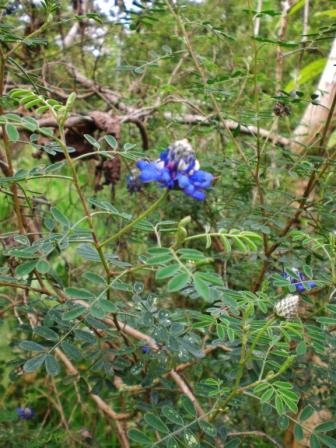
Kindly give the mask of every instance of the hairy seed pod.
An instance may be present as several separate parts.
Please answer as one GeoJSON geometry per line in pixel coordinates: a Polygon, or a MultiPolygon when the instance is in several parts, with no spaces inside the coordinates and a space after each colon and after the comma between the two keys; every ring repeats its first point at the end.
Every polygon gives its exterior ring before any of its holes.
{"type": "Polygon", "coordinates": [[[288,294],[285,298],[280,300],[275,304],[274,308],[274,312],[277,316],[282,317],[288,320],[294,319],[294,318],[298,317],[299,303],[300,299],[298,295],[294,295],[288,294]]]}

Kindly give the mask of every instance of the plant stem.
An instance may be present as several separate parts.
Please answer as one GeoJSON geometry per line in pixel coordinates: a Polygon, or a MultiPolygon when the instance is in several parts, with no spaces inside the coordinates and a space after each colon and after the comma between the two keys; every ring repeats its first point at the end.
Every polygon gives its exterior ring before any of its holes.
{"type": "Polygon", "coordinates": [[[164,190],[166,191],[159,197],[159,199],[155,202],[146,210],[131,222],[127,225],[125,226],[116,233],[110,237],[108,238],[100,244],[100,248],[111,242],[116,240],[128,232],[138,223],[144,219],[157,209],[161,204],[167,197],[168,195],[168,190],[164,190]]]}
{"type": "Polygon", "coordinates": [[[79,179],[75,168],[72,160],[68,151],[65,139],[64,128],[60,126],[59,128],[60,134],[60,139],[56,139],[62,148],[68,165],[71,171],[73,183],[77,192],[85,214],[87,219],[88,224],[92,235],[93,241],[106,273],[108,282],[109,284],[110,275],[110,271],[108,263],[105,257],[100,245],[95,231],[92,217],[87,203],[84,195],[79,184],[79,179]]]}

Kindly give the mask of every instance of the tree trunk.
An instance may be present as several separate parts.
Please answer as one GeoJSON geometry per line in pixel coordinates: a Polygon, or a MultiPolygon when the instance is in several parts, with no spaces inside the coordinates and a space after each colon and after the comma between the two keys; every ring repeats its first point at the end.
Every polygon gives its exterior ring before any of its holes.
{"type": "MultiPolygon", "coordinates": [[[[295,128],[292,149],[296,152],[300,152],[305,148],[313,145],[319,140],[321,132],[325,124],[336,90],[336,39],[334,39],[330,53],[325,67],[319,82],[316,92],[319,96],[318,100],[319,104],[317,105],[310,103],[306,109],[296,130],[295,128]]],[[[335,125],[335,121],[334,119],[327,133],[330,135],[335,125]]]]}

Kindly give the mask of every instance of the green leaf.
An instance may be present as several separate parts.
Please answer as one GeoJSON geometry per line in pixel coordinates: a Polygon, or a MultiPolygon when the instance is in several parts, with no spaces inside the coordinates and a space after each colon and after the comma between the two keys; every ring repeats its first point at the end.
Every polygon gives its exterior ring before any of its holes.
{"type": "Polygon", "coordinates": [[[219,286],[223,286],[223,281],[221,277],[217,274],[209,272],[198,272],[197,275],[200,278],[211,284],[219,286]]]}
{"type": "Polygon", "coordinates": [[[317,432],[321,433],[326,432],[332,431],[336,429],[336,421],[331,421],[320,424],[316,427],[315,427],[314,431],[317,432]]]}
{"type": "Polygon", "coordinates": [[[279,415],[282,415],[285,411],[285,407],[284,403],[279,396],[276,396],[275,401],[275,406],[277,411],[279,415]]]}
{"type": "Polygon", "coordinates": [[[182,396],[180,400],[182,405],[182,406],[186,412],[188,414],[193,417],[196,417],[196,412],[193,404],[189,398],[185,396],[182,396]]]}
{"type": "Polygon", "coordinates": [[[94,304],[90,309],[90,315],[94,317],[94,318],[101,319],[106,315],[106,312],[98,305],[100,304],[94,304]]]}
{"type": "Polygon", "coordinates": [[[100,299],[98,303],[101,309],[106,313],[115,313],[118,311],[116,305],[109,300],[105,299],[100,299]]]}
{"type": "Polygon", "coordinates": [[[315,434],[312,434],[310,438],[310,448],[321,448],[321,445],[318,438],[315,434]]]}
{"type": "Polygon", "coordinates": [[[216,330],[218,338],[224,340],[225,338],[226,330],[225,326],[221,324],[217,324],[216,326],[216,330]]]}
{"type": "Polygon", "coordinates": [[[262,394],[260,399],[262,403],[263,402],[269,402],[272,397],[274,393],[274,389],[271,387],[270,387],[262,394]]]}
{"type": "Polygon", "coordinates": [[[163,254],[154,256],[147,259],[146,262],[147,264],[152,265],[156,265],[165,264],[173,260],[175,258],[169,253],[165,254],[163,254]]]}
{"type": "Polygon", "coordinates": [[[5,128],[8,136],[9,141],[13,141],[14,142],[19,140],[20,139],[20,135],[15,126],[11,124],[6,124],[5,128]]]}
{"type": "Polygon", "coordinates": [[[200,446],[197,436],[191,431],[188,429],[186,429],[182,434],[181,439],[182,437],[183,442],[184,442],[182,446],[184,447],[193,448],[199,448],[200,446]]]}
{"type": "Polygon", "coordinates": [[[36,268],[39,273],[44,274],[48,273],[50,269],[50,266],[48,262],[42,259],[43,260],[39,260],[36,265],[36,268]]]}
{"type": "Polygon", "coordinates": [[[20,342],[19,347],[23,350],[37,352],[43,352],[47,349],[43,346],[33,341],[25,340],[27,341],[24,341],[20,342]]]}
{"type": "Polygon", "coordinates": [[[225,443],[225,448],[235,448],[239,447],[240,443],[240,439],[239,438],[235,438],[229,441],[230,442],[225,443]]]}
{"type": "Polygon", "coordinates": [[[336,318],[324,317],[318,317],[320,318],[316,318],[315,320],[323,325],[328,325],[326,326],[332,325],[332,326],[336,325],[336,318]]]}
{"type": "Polygon", "coordinates": [[[22,117],[21,120],[24,126],[29,129],[29,130],[33,132],[37,129],[38,129],[39,125],[37,121],[32,117],[26,116],[28,117],[22,117]]]}
{"type": "Polygon", "coordinates": [[[136,429],[130,429],[128,432],[128,437],[135,442],[141,445],[138,446],[148,445],[152,445],[153,442],[142,432],[136,429]]]}
{"type": "Polygon", "coordinates": [[[228,238],[222,234],[221,233],[220,238],[223,244],[225,252],[228,254],[230,254],[232,249],[231,246],[230,242],[228,238]]]}
{"type": "Polygon", "coordinates": [[[249,248],[246,245],[242,239],[236,236],[232,236],[232,238],[235,244],[238,248],[240,250],[244,253],[248,253],[249,252],[249,248]]]}
{"type": "Polygon", "coordinates": [[[159,432],[167,434],[169,433],[169,429],[165,423],[157,416],[153,413],[147,413],[146,415],[145,413],[144,419],[148,425],[149,425],[159,432]]]}
{"type": "Polygon", "coordinates": [[[95,284],[100,284],[104,285],[106,284],[105,279],[101,276],[91,272],[87,272],[83,274],[83,278],[84,278],[91,282],[95,284]]]}
{"type": "Polygon", "coordinates": [[[116,139],[111,135],[108,135],[104,136],[104,138],[105,140],[111,148],[115,150],[116,148],[117,150],[118,144],[118,143],[116,139]]]}
{"type": "Polygon", "coordinates": [[[164,405],[161,410],[162,414],[172,423],[179,425],[183,425],[184,423],[183,419],[172,406],[168,405],[164,405]]]}
{"type": "Polygon", "coordinates": [[[46,356],[45,354],[40,354],[26,361],[23,366],[23,370],[27,373],[31,373],[34,372],[41,367],[42,364],[44,363],[46,356]]]}
{"type": "Polygon", "coordinates": [[[300,415],[300,421],[302,422],[306,420],[314,414],[315,410],[311,405],[307,405],[302,411],[300,415]]]}
{"type": "Polygon", "coordinates": [[[282,431],[287,429],[289,424],[289,420],[287,416],[285,415],[281,415],[279,418],[278,422],[279,426],[279,429],[282,431]]]}
{"type": "Polygon", "coordinates": [[[303,439],[304,437],[304,433],[302,427],[300,425],[296,424],[294,427],[294,436],[295,440],[299,441],[303,439]]]}
{"type": "Polygon", "coordinates": [[[65,293],[67,296],[79,299],[86,300],[90,300],[94,298],[94,296],[90,291],[83,289],[79,288],[69,287],[70,288],[65,288],[65,293]]]}
{"type": "Polygon", "coordinates": [[[198,423],[202,431],[208,435],[209,436],[214,438],[217,434],[217,432],[216,427],[204,420],[199,420],[198,423]]]}
{"type": "Polygon", "coordinates": [[[59,222],[60,224],[66,228],[70,227],[70,223],[68,219],[60,210],[55,207],[51,207],[50,211],[55,220],[59,222]]]}
{"type": "Polygon", "coordinates": [[[82,358],[81,352],[79,351],[77,347],[67,341],[63,341],[61,344],[61,347],[68,357],[77,362],[81,360],[82,358]]]}
{"type": "Polygon", "coordinates": [[[307,0],[298,0],[290,9],[288,15],[290,16],[294,14],[300,9],[303,7],[306,1],[307,0]]]}
{"type": "Polygon", "coordinates": [[[326,58],[319,58],[311,62],[301,69],[298,76],[287,84],[284,90],[289,93],[291,91],[295,88],[297,82],[302,85],[310,81],[321,74],[324,68],[327,60],[326,58]]]}
{"type": "Polygon", "coordinates": [[[84,134],[84,138],[93,146],[97,149],[99,150],[100,149],[100,145],[98,141],[95,138],[88,134],[84,134]]]}
{"type": "Polygon", "coordinates": [[[336,448],[336,439],[332,438],[332,437],[325,435],[321,435],[321,434],[318,436],[321,442],[329,448],[336,448]]]}
{"type": "Polygon", "coordinates": [[[180,448],[180,446],[176,440],[172,437],[169,437],[167,440],[166,444],[166,448],[180,448]]]}
{"type": "Polygon", "coordinates": [[[179,274],[171,279],[167,284],[167,288],[169,292],[173,292],[178,291],[185,287],[188,283],[190,279],[190,275],[186,272],[182,272],[184,273],[179,274]]]}
{"type": "Polygon", "coordinates": [[[45,360],[45,366],[46,370],[49,375],[54,376],[58,374],[60,370],[59,362],[56,359],[53,355],[49,354],[47,354],[45,360]]]}
{"type": "Polygon", "coordinates": [[[62,315],[62,319],[68,321],[68,320],[72,320],[80,316],[85,313],[86,309],[86,308],[80,305],[78,305],[69,311],[63,313],[62,315]]]}
{"type": "Polygon", "coordinates": [[[31,273],[35,268],[37,264],[37,260],[31,260],[33,261],[28,261],[21,264],[16,267],[15,271],[15,275],[19,277],[22,277],[27,275],[31,273]]]}
{"type": "Polygon", "coordinates": [[[181,267],[177,262],[176,264],[172,264],[166,267],[161,268],[158,270],[156,272],[155,276],[157,280],[159,280],[171,277],[178,272],[181,268],[181,267]]]}
{"type": "Polygon", "coordinates": [[[47,340],[53,341],[57,341],[59,338],[58,334],[53,330],[47,327],[39,326],[41,327],[35,327],[33,332],[47,340]]]}
{"type": "Polygon", "coordinates": [[[198,261],[206,257],[203,253],[197,250],[193,249],[180,249],[176,252],[185,260],[192,261],[198,261]]]}
{"type": "Polygon", "coordinates": [[[210,294],[208,285],[202,278],[202,276],[200,276],[200,273],[196,272],[193,277],[195,290],[197,291],[197,292],[203,299],[208,300],[209,300],[210,294]]]}
{"type": "Polygon", "coordinates": [[[307,350],[306,344],[305,341],[302,341],[297,345],[296,350],[297,355],[301,356],[305,354],[307,350]]]}

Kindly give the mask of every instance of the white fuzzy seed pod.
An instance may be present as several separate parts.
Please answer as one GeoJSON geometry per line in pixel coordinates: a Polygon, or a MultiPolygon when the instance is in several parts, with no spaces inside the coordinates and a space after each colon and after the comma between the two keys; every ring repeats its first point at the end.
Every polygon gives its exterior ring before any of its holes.
{"type": "Polygon", "coordinates": [[[299,303],[300,299],[299,295],[294,295],[288,294],[285,298],[280,300],[275,304],[274,308],[274,312],[277,316],[282,317],[288,320],[294,319],[294,318],[298,317],[299,303]]]}

